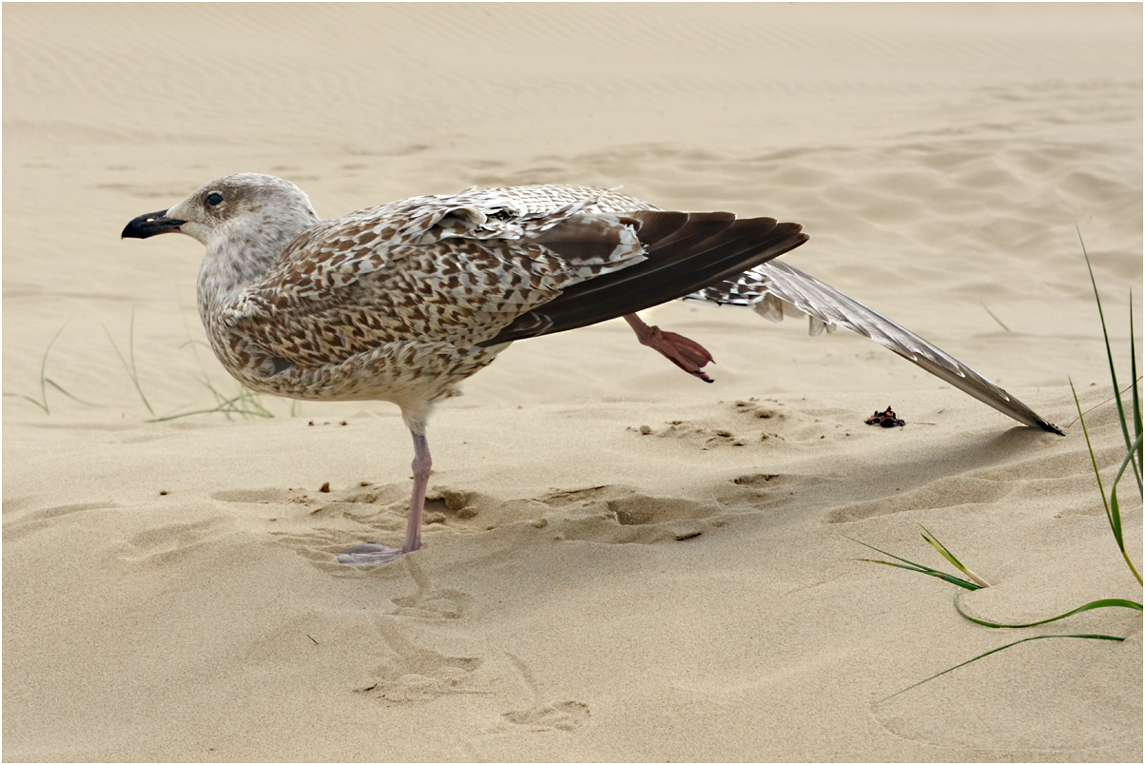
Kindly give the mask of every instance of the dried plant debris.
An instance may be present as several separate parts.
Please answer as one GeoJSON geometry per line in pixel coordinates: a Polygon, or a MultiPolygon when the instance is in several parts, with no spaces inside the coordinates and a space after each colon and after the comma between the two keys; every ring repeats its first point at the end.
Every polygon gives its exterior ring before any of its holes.
{"type": "Polygon", "coordinates": [[[886,410],[882,412],[877,411],[869,418],[865,420],[866,424],[871,425],[878,425],[885,428],[898,427],[902,427],[906,424],[904,420],[896,418],[896,414],[889,405],[886,410]]]}

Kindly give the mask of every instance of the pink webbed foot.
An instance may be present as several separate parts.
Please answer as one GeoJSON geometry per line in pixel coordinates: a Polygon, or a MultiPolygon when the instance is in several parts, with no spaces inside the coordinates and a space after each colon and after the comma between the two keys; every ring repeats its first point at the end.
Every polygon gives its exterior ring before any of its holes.
{"type": "Polygon", "coordinates": [[[399,548],[392,548],[376,543],[362,543],[340,551],[337,555],[338,563],[352,565],[370,565],[391,562],[407,552],[406,550],[399,548]]]}
{"type": "Polygon", "coordinates": [[[370,565],[390,562],[407,553],[421,549],[421,527],[423,519],[425,499],[432,463],[427,441],[425,435],[411,431],[415,447],[415,457],[411,466],[414,476],[414,483],[406,531],[401,548],[392,548],[376,543],[366,543],[355,545],[338,553],[337,558],[339,563],[350,565],[370,565]]]}
{"type": "Polygon", "coordinates": [[[664,331],[656,326],[649,326],[633,313],[624,317],[636,334],[640,343],[657,351],[677,366],[692,375],[708,383],[714,382],[702,369],[708,363],[715,363],[710,353],[698,343],[677,333],[664,331]]]}

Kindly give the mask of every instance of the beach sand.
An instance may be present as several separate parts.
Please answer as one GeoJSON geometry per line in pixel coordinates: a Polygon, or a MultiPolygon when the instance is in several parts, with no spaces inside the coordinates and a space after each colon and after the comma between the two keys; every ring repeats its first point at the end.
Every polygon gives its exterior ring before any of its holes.
{"type": "MultiPolygon", "coordinates": [[[[919,536],[921,522],[993,587],[960,597],[968,614],[1005,623],[1043,619],[1099,598],[1142,599],[1109,531],[1068,383],[1074,381],[1107,483],[1125,453],[1079,231],[1093,262],[1123,383],[1128,383],[1129,290],[1140,342],[1142,258],[1142,6],[502,5],[13,5],[3,13],[3,754],[5,760],[585,760],[1141,761],[1142,755],[1141,613],[1105,608],[1025,631],[991,630],[960,618],[951,599],[959,589],[936,579],[856,560],[873,555],[847,537],[938,567],[946,564],[919,536]],[[428,431],[435,461],[424,550],[372,569],[338,566],[332,554],[356,541],[400,539],[410,484],[410,438],[393,405],[259,402],[273,417],[194,413],[238,392],[205,345],[193,291],[203,247],[186,237],[120,241],[127,220],[175,203],[211,178],[239,170],[272,173],[299,183],[324,217],[415,195],[510,183],[565,182],[616,187],[670,209],[732,211],[801,222],[813,239],[785,259],[912,329],[1008,389],[1067,433],[1065,438],[1024,428],[868,341],[844,332],[810,338],[803,318],[774,325],[747,311],[676,303],[648,311],[646,319],[699,340],[716,356],[709,387],[643,349],[621,321],[516,344],[439,409],[428,431]],[[1099,632],[1126,641],[1040,640],[1013,647],[889,699],[915,682],[1023,636],[1099,632]],[[870,428],[863,419],[890,404],[906,427],[870,428]]],[[[1141,501],[1131,478],[1120,485],[1128,550],[1141,566],[1141,501]]]]}

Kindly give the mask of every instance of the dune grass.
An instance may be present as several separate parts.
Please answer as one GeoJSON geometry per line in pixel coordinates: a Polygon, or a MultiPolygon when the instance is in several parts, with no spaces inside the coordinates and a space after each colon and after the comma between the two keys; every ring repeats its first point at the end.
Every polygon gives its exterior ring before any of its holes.
{"type": "MultiPolygon", "coordinates": [[[[216,405],[211,408],[157,417],[146,421],[152,423],[165,422],[186,417],[222,413],[229,419],[236,414],[244,419],[257,418],[274,418],[274,414],[262,404],[260,395],[240,383],[236,383],[237,393],[233,396],[227,396],[220,392],[205,375],[196,379],[207,388],[215,399],[216,405]]],[[[294,411],[292,405],[292,417],[294,411]]]]}
{"type": "MultiPolygon", "coordinates": [[[[222,414],[230,419],[234,416],[245,418],[271,418],[276,415],[262,403],[261,395],[237,382],[235,395],[226,395],[213,384],[199,355],[194,354],[202,375],[195,378],[208,390],[214,400],[214,406],[181,413],[159,416],[145,393],[137,367],[134,344],[135,312],[133,308],[129,322],[126,352],[122,351],[109,330],[104,326],[104,332],[143,405],[151,417],[144,422],[155,423],[164,422],[185,417],[214,414],[222,414]]],[[[42,356],[39,379],[40,389],[38,397],[21,393],[3,393],[5,397],[19,398],[31,403],[46,414],[52,414],[48,399],[49,387],[70,399],[86,406],[101,406],[77,397],[47,375],[46,371],[49,357],[54,346],[70,322],[65,322],[48,344],[42,356]]],[[[302,416],[300,402],[291,401],[290,417],[302,416]]],[[[196,341],[189,340],[189,344],[195,345],[196,341]]]]}
{"type": "Polygon", "coordinates": [[[144,405],[154,418],[155,413],[141,387],[135,361],[134,346],[134,328],[135,310],[133,307],[129,324],[128,353],[129,362],[120,351],[110,332],[104,327],[105,332],[112,346],[129,376],[144,405]]]}
{"type": "Polygon", "coordinates": [[[1010,328],[1006,324],[1002,322],[1000,318],[996,315],[990,309],[985,303],[980,303],[984,309],[996,323],[1000,326],[1007,332],[1011,332],[1010,328]]]}
{"type": "MultiPolygon", "coordinates": [[[[1133,320],[1132,291],[1129,296],[1130,362],[1131,366],[1132,416],[1135,438],[1131,437],[1121,390],[1117,380],[1117,375],[1099,291],[1097,287],[1090,260],[1079,230],[1078,234],[1085,258],[1100,318],[1109,369],[1117,405],[1120,423],[1127,450],[1126,464],[1122,465],[1121,472],[1129,463],[1133,466],[1139,493],[1142,493],[1142,428],[1141,397],[1138,385],[1140,379],[1137,373],[1137,361],[1133,320]]],[[[1114,482],[1114,492],[1121,475],[1120,471],[1114,482]]],[[[1079,419],[1082,417],[1079,406],[1079,419]]]]}
{"type": "Polygon", "coordinates": [[[899,561],[898,563],[875,559],[860,559],[860,561],[881,564],[918,572],[941,579],[955,585],[971,591],[991,586],[989,583],[969,570],[940,542],[923,526],[919,524],[923,531],[921,536],[956,568],[968,578],[962,578],[906,559],[880,549],[859,540],[850,537],[846,538],[875,551],[899,561]]]}
{"type": "Polygon", "coordinates": [[[939,677],[990,655],[1020,644],[1036,640],[1046,639],[1073,638],[1102,640],[1123,641],[1123,637],[1093,634],[1047,634],[1028,637],[1009,643],[986,652],[966,661],[935,674],[882,699],[876,703],[881,703],[907,692],[939,677]]]}
{"type": "MultiPolygon", "coordinates": [[[[923,527],[923,538],[967,578],[963,578],[914,562],[874,547],[864,542],[848,537],[852,541],[892,558],[899,562],[874,559],[859,559],[865,562],[876,563],[918,572],[935,577],[969,591],[982,589],[991,586],[972,572],[953,555],[942,543],[923,527]]],[[[1142,603],[1120,598],[1110,598],[1093,601],[1058,615],[1027,623],[1005,623],[989,621],[971,616],[961,606],[960,597],[966,593],[959,591],[954,598],[954,607],[959,616],[973,623],[993,629],[1024,629],[1059,621],[1084,612],[1104,608],[1125,608],[1142,612],[1142,603]]],[[[922,685],[945,674],[1008,648],[1030,641],[1049,638],[1073,638],[1122,642],[1126,637],[1106,634],[1070,633],[1039,635],[1020,639],[992,649],[910,685],[876,702],[881,703],[922,685]]],[[[1119,521],[1114,534],[1124,555],[1124,546],[1119,521]]],[[[1130,562],[1130,568],[1136,576],[1136,569],[1130,562]]]]}
{"type": "MultiPolygon", "coordinates": [[[[1094,474],[1113,536],[1126,564],[1138,583],[1142,583],[1141,575],[1125,547],[1117,489],[1126,471],[1132,468],[1139,492],[1142,496],[1142,418],[1131,292],[1129,302],[1131,384],[1124,391],[1119,384],[1100,296],[1083,240],[1082,246],[1100,317],[1114,395],[1104,403],[1115,400],[1126,452],[1107,493],[1078,397],[1071,379],[1070,384],[1094,474]],[[1132,391],[1128,405],[1122,397],[1126,390],[1132,391]]],[[[923,526],[923,539],[966,577],[956,576],[879,549],[859,540],[847,538],[895,560],[860,559],[865,562],[879,563],[932,576],[971,592],[991,585],[972,572],[923,526]]],[[[992,629],[1025,629],[1061,620],[1088,611],[1104,608],[1124,608],[1142,612],[1142,603],[1120,598],[1100,599],[1048,618],[1021,624],[993,622],[971,616],[961,607],[960,598],[966,592],[960,591],[954,596],[954,605],[957,613],[966,620],[992,629]]],[[[1103,634],[1047,634],[1024,638],[995,648],[917,682],[881,700],[885,701],[966,665],[1011,647],[1034,640],[1053,638],[1066,638],[1123,641],[1125,637],[1103,634]]]]}
{"type": "Polygon", "coordinates": [[[4,393],[3,396],[21,398],[30,402],[42,410],[47,414],[51,414],[47,396],[47,391],[49,387],[78,403],[88,406],[97,406],[78,398],[46,375],[47,362],[52,348],[70,321],[70,318],[57,332],[47,346],[42,357],[39,377],[40,389],[39,399],[25,394],[15,393],[4,393]]]}
{"type": "Polygon", "coordinates": [[[209,391],[215,402],[214,407],[156,417],[147,422],[164,422],[186,417],[221,413],[229,420],[234,415],[244,419],[257,418],[273,418],[274,414],[262,404],[260,394],[235,381],[235,395],[228,396],[221,392],[213,383],[196,349],[198,345],[205,344],[190,338],[190,331],[188,327],[188,340],[186,346],[191,348],[201,374],[194,378],[209,391]]]}
{"type": "MultiPolygon", "coordinates": [[[[133,308],[129,326],[128,349],[127,357],[122,353],[109,332],[105,329],[109,340],[126,371],[142,402],[152,417],[145,422],[153,423],[164,422],[185,417],[221,413],[229,419],[234,415],[247,419],[254,417],[271,418],[275,415],[263,405],[258,394],[240,383],[236,384],[237,392],[232,396],[226,396],[217,389],[211,381],[198,353],[194,354],[202,376],[196,378],[212,395],[215,401],[214,407],[182,413],[158,416],[148,400],[140,383],[135,361],[134,348],[134,324],[135,312],[133,308]]],[[[189,339],[193,349],[196,341],[189,339]]]]}

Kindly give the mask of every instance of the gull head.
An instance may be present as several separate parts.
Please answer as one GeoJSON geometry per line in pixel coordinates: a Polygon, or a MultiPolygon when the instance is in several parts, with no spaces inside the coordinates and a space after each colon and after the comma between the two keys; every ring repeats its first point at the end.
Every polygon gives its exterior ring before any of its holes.
{"type": "Polygon", "coordinates": [[[291,182],[273,176],[251,173],[241,173],[220,177],[203,186],[184,200],[165,210],[139,216],[128,223],[121,237],[143,239],[163,233],[182,233],[197,239],[210,250],[222,247],[230,240],[253,240],[274,233],[279,245],[283,246],[299,233],[319,220],[305,193],[291,182]]]}

